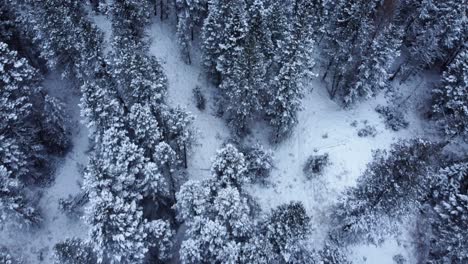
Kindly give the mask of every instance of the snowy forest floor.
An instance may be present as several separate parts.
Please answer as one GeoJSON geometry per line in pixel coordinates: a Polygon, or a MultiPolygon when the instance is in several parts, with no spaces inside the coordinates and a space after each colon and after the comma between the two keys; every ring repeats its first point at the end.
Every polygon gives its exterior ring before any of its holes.
{"type": "MultiPolygon", "coordinates": [[[[265,212],[280,204],[292,201],[302,201],[312,219],[314,231],[311,237],[311,245],[321,245],[328,226],[329,208],[337,199],[339,194],[347,187],[353,185],[372,157],[372,150],[386,148],[399,139],[431,135],[432,127],[421,118],[420,101],[425,99],[431,79],[420,77],[408,82],[402,88],[405,98],[410,95],[409,99],[405,101],[407,118],[410,123],[409,128],[396,132],[387,129],[375,109],[378,104],[386,104],[388,99],[383,93],[363,104],[359,104],[351,109],[344,109],[329,98],[324,84],[318,81],[310,81],[307,86],[306,96],[303,100],[303,109],[299,114],[299,121],[291,136],[279,145],[271,145],[268,140],[268,129],[260,122],[256,124],[251,134],[246,140],[253,143],[258,142],[274,151],[275,167],[267,185],[252,184],[248,190],[265,212]],[[320,178],[306,180],[302,170],[305,162],[310,155],[328,153],[331,163],[320,178]],[[374,137],[358,137],[358,130],[366,124],[376,127],[378,134],[374,137]],[[357,127],[351,126],[352,121],[357,121],[357,127]]],[[[181,58],[173,24],[170,20],[162,23],[156,18],[148,30],[148,36],[151,41],[150,53],[159,59],[169,80],[169,104],[173,106],[181,105],[195,116],[193,128],[197,131],[196,141],[188,156],[188,174],[191,179],[202,179],[210,175],[211,158],[215,155],[216,151],[230,136],[229,131],[222,119],[216,116],[214,102],[215,87],[208,82],[201,66],[200,53],[196,48],[192,51],[192,65],[187,65],[181,58]],[[207,98],[207,110],[201,111],[196,108],[192,90],[198,85],[207,98]]],[[[28,231],[11,230],[1,233],[0,238],[17,255],[24,255],[26,263],[51,263],[52,247],[58,242],[74,236],[86,237],[87,229],[83,221],[70,219],[58,209],[59,198],[66,198],[79,192],[82,179],[81,169],[86,163],[89,145],[87,130],[80,122],[78,93],[67,92],[66,82],[55,76],[49,76],[43,84],[47,90],[63,99],[68,107],[72,122],[73,147],[66,156],[58,160],[54,183],[42,190],[43,195],[38,203],[45,217],[44,225],[32,234],[28,231]]],[[[408,238],[403,236],[400,240],[390,239],[380,247],[368,246],[359,246],[352,249],[354,263],[394,263],[392,259],[394,255],[401,254],[412,264],[412,249],[408,238]]],[[[103,16],[95,16],[94,21],[106,34],[108,40],[110,35],[110,22],[103,16]]]]}

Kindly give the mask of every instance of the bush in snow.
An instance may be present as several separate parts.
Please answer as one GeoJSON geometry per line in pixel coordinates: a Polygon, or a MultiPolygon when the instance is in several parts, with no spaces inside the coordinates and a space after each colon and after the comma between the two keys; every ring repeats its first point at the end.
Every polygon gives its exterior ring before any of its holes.
{"type": "Polygon", "coordinates": [[[358,136],[361,137],[369,137],[367,136],[375,137],[377,135],[377,131],[375,127],[370,125],[366,125],[365,127],[358,130],[358,136]]]}
{"type": "Polygon", "coordinates": [[[59,264],[65,263],[70,264],[81,264],[98,263],[96,254],[91,246],[87,243],[78,238],[72,238],[66,240],[62,242],[57,243],[54,247],[54,263],[59,264]]]}
{"type": "Polygon", "coordinates": [[[400,254],[396,254],[398,255],[394,255],[393,258],[392,258],[395,264],[406,264],[407,262],[405,258],[400,254]]]}
{"type": "Polygon", "coordinates": [[[200,110],[204,110],[205,108],[206,103],[206,99],[201,90],[199,86],[196,86],[193,90],[193,94],[195,99],[196,105],[196,107],[200,110]]]}
{"type": "Polygon", "coordinates": [[[69,216],[74,217],[79,217],[83,215],[83,207],[89,200],[88,196],[86,192],[81,192],[81,193],[75,196],[71,196],[71,195],[67,198],[66,199],[62,198],[59,199],[59,209],[63,212],[69,216]]]}
{"type": "Polygon", "coordinates": [[[395,107],[393,107],[378,105],[375,110],[384,118],[384,121],[386,125],[386,127],[391,129],[394,131],[399,131],[400,129],[404,129],[408,127],[409,126],[409,122],[405,119],[403,112],[395,107]]]}
{"type": "Polygon", "coordinates": [[[329,156],[328,153],[324,153],[326,154],[318,155],[311,155],[307,160],[304,166],[303,171],[307,178],[309,179],[313,178],[318,175],[322,174],[325,167],[330,164],[329,160],[329,156]]]}

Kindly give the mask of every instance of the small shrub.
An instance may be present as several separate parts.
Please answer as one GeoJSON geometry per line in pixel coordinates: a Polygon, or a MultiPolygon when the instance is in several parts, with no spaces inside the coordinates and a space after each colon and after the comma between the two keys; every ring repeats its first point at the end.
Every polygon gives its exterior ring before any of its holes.
{"type": "Polygon", "coordinates": [[[400,254],[395,255],[393,256],[393,260],[395,264],[403,264],[407,263],[406,259],[400,254]]]}
{"type": "Polygon", "coordinates": [[[360,129],[358,132],[358,136],[361,137],[369,137],[367,136],[375,137],[377,135],[377,131],[375,127],[370,125],[366,125],[365,127],[360,129]]]}
{"type": "Polygon", "coordinates": [[[64,199],[59,199],[59,209],[63,212],[70,217],[74,217],[76,218],[80,217],[83,213],[83,206],[88,200],[88,195],[84,192],[81,193],[75,196],[69,196],[68,198],[64,199]]]}
{"type": "Polygon", "coordinates": [[[329,157],[328,153],[326,153],[322,155],[311,155],[307,160],[305,165],[303,169],[304,173],[308,179],[315,177],[317,175],[322,174],[324,169],[329,163],[329,157]]]}
{"type": "Polygon", "coordinates": [[[378,105],[375,110],[384,118],[384,121],[386,125],[386,127],[391,129],[394,131],[399,131],[400,129],[404,129],[408,127],[409,126],[409,122],[405,119],[403,112],[400,110],[393,107],[378,105]]]}
{"type": "Polygon", "coordinates": [[[196,86],[193,90],[193,94],[195,99],[196,105],[196,107],[200,110],[204,110],[206,105],[206,99],[201,90],[200,87],[196,86]]]}

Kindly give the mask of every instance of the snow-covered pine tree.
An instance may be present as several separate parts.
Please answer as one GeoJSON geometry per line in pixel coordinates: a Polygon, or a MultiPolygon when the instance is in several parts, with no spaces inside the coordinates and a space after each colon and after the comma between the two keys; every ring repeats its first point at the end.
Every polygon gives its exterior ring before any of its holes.
{"type": "Polygon", "coordinates": [[[468,49],[465,44],[463,49],[448,67],[446,71],[444,71],[441,83],[433,91],[433,111],[438,119],[438,122],[447,136],[459,136],[468,141],[468,49]]]}
{"type": "Polygon", "coordinates": [[[26,197],[24,190],[24,185],[7,169],[6,164],[2,164],[5,154],[12,156],[16,153],[4,153],[3,139],[0,135],[0,210],[0,227],[5,229],[5,225],[13,224],[19,226],[29,226],[37,224],[41,222],[42,218],[37,209],[33,207],[26,197]]]}
{"type": "Polygon", "coordinates": [[[175,0],[175,2],[178,20],[177,23],[177,35],[183,58],[186,63],[191,64],[192,60],[190,52],[191,48],[191,44],[194,39],[196,32],[195,32],[198,27],[202,25],[203,21],[206,16],[207,12],[206,7],[207,9],[208,1],[206,0],[175,0]]]}
{"type": "Polygon", "coordinates": [[[113,48],[114,48],[109,60],[108,65],[110,76],[115,82],[115,90],[130,108],[134,103],[147,104],[152,107],[156,108],[160,107],[162,103],[164,103],[167,92],[167,78],[164,73],[161,66],[155,57],[146,54],[147,50],[141,42],[136,42],[130,40],[122,42],[114,42],[113,48]]]}
{"type": "Polygon", "coordinates": [[[186,156],[186,152],[190,144],[192,137],[189,126],[192,121],[192,117],[180,108],[174,108],[170,107],[166,104],[167,84],[167,79],[160,64],[155,57],[146,55],[147,50],[142,43],[135,43],[128,41],[126,45],[115,44],[114,50],[109,61],[110,76],[114,85],[114,93],[126,107],[129,113],[127,119],[131,124],[130,129],[136,131],[140,134],[135,134],[140,145],[151,158],[154,153],[155,139],[159,137],[159,141],[164,141],[171,146],[176,153],[179,162],[174,165],[180,165],[186,156]],[[142,133],[148,135],[152,134],[151,138],[143,138],[142,133]],[[153,130],[156,126],[159,130],[153,130]],[[149,144],[148,140],[153,142],[149,144]]]}
{"type": "Polygon", "coordinates": [[[325,57],[327,62],[326,69],[323,79],[327,79],[329,83],[328,88],[331,98],[338,96],[348,105],[353,103],[360,98],[367,98],[373,96],[378,90],[386,87],[389,75],[388,71],[394,60],[398,55],[399,45],[399,28],[393,25],[397,7],[395,2],[390,0],[356,1],[343,1],[334,2],[330,1],[326,3],[326,13],[332,17],[324,27],[325,35],[323,44],[325,57]]]}
{"type": "MultiPolygon", "coordinates": [[[[221,81],[221,72],[217,69],[218,59],[223,54],[222,47],[224,38],[225,20],[228,15],[230,1],[224,2],[224,0],[212,0],[208,2],[208,14],[204,22],[202,30],[202,43],[201,47],[203,52],[203,57],[202,57],[204,66],[210,77],[218,83],[221,81]]],[[[235,6],[238,0],[235,0],[233,6],[235,6]]]]}
{"type": "Polygon", "coordinates": [[[80,101],[81,115],[85,120],[86,125],[91,132],[92,136],[95,136],[105,130],[112,126],[117,127],[124,127],[127,120],[125,115],[128,111],[128,107],[124,103],[116,94],[113,81],[109,78],[102,76],[101,78],[88,80],[81,86],[81,90],[82,96],[80,101]]]}
{"type": "Polygon", "coordinates": [[[228,144],[218,152],[212,166],[212,178],[200,182],[190,181],[183,185],[177,195],[176,207],[178,218],[187,224],[187,237],[182,243],[180,254],[183,263],[240,263],[243,245],[247,242],[252,233],[254,225],[251,209],[244,194],[240,190],[246,171],[243,155],[232,145],[228,144]]]}
{"type": "Polygon", "coordinates": [[[102,51],[103,33],[98,30],[96,26],[89,21],[83,2],[78,0],[51,0],[43,1],[27,0],[22,7],[27,12],[20,12],[24,15],[20,18],[23,26],[28,28],[33,32],[36,43],[40,46],[41,53],[51,68],[55,68],[61,71],[63,75],[73,80],[77,80],[81,83],[86,79],[93,77],[102,67],[102,51]]]}
{"type": "Polygon", "coordinates": [[[400,7],[398,21],[404,33],[403,40],[404,47],[404,61],[401,70],[405,79],[409,75],[414,74],[424,69],[438,67],[445,69],[462,49],[467,40],[468,31],[467,6],[466,2],[438,0],[433,1],[423,0],[412,1],[405,0],[400,2],[400,7]]]}
{"type": "Polygon", "coordinates": [[[97,263],[97,258],[92,246],[88,243],[78,238],[71,238],[61,242],[57,243],[54,247],[54,263],[59,264],[65,263],[70,264],[82,264],[97,263]]]}
{"type": "Polygon", "coordinates": [[[319,1],[313,0],[294,0],[290,7],[276,8],[278,14],[270,14],[273,16],[282,16],[289,18],[290,26],[282,25],[275,25],[275,28],[283,28],[284,31],[281,36],[272,36],[279,38],[275,42],[276,46],[275,49],[274,68],[278,69],[270,83],[267,93],[268,101],[265,110],[269,121],[273,128],[272,139],[275,142],[279,142],[291,133],[292,129],[297,122],[297,112],[300,110],[303,93],[302,81],[309,76],[309,72],[310,66],[314,64],[311,54],[313,39],[316,35],[315,20],[320,11],[319,1]]]}
{"type": "Polygon", "coordinates": [[[255,67],[255,61],[257,54],[248,54],[246,49],[248,32],[248,18],[246,12],[247,7],[245,1],[236,1],[236,3],[232,3],[228,11],[226,11],[227,15],[224,19],[225,26],[222,38],[220,42],[221,48],[221,54],[217,59],[217,64],[216,69],[221,73],[221,82],[219,86],[223,96],[222,100],[218,104],[225,109],[225,115],[228,121],[230,128],[238,135],[245,135],[248,129],[247,126],[253,115],[260,110],[259,97],[259,87],[254,87],[253,79],[259,76],[253,76],[252,67],[255,67]]]}
{"type": "Polygon", "coordinates": [[[40,135],[42,140],[48,149],[53,150],[54,152],[63,153],[71,145],[70,138],[70,132],[68,126],[67,116],[64,108],[64,104],[56,98],[45,94],[43,101],[43,108],[41,112],[42,119],[40,135]]]}
{"type": "Polygon", "coordinates": [[[218,151],[216,157],[213,161],[211,169],[212,174],[215,179],[216,183],[222,186],[234,186],[241,189],[241,186],[249,181],[249,179],[246,174],[247,169],[244,156],[233,144],[228,144],[218,151]]]}
{"type": "MultiPolygon", "coordinates": [[[[159,199],[168,195],[167,184],[155,165],[143,156],[143,150],[131,142],[125,131],[118,128],[109,128],[98,139],[97,149],[91,159],[85,174],[85,188],[89,192],[90,200],[87,215],[87,219],[91,226],[90,231],[91,240],[98,255],[98,262],[107,261],[114,263],[142,263],[152,247],[169,248],[167,244],[172,242],[166,237],[173,234],[171,230],[159,230],[170,228],[169,224],[155,224],[158,220],[150,219],[144,214],[143,199],[151,194],[159,199]],[[152,235],[160,239],[156,240],[151,238],[152,235]]],[[[161,252],[161,261],[169,256],[167,252],[161,252]]],[[[153,206],[158,206],[155,200],[153,206]]]]}
{"type": "Polygon", "coordinates": [[[291,202],[288,204],[283,204],[272,210],[266,222],[264,223],[265,237],[271,245],[274,253],[282,258],[281,262],[288,263],[301,263],[294,260],[294,256],[298,258],[298,250],[301,248],[299,242],[305,238],[310,229],[309,225],[310,219],[306,212],[305,208],[301,202],[291,202]]]}
{"type": "MultiPolygon", "coordinates": [[[[25,58],[19,58],[17,52],[10,49],[8,45],[0,42],[0,71],[2,78],[0,82],[0,116],[2,121],[0,125],[0,134],[7,139],[14,141],[17,146],[24,155],[24,159],[27,164],[24,169],[28,171],[21,180],[29,183],[42,180],[47,164],[45,160],[47,153],[65,149],[69,146],[68,134],[68,130],[64,121],[63,112],[54,105],[50,105],[50,100],[57,101],[45,94],[40,85],[41,79],[37,70],[30,66],[25,58]],[[54,115],[50,111],[48,117],[42,114],[45,104],[54,115]],[[50,133],[56,131],[55,138],[41,136],[45,133],[50,133]],[[56,122],[51,121],[52,116],[56,122]],[[54,140],[59,138],[59,142],[54,140]]],[[[22,177],[13,172],[18,177],[22,177]]]]}
{"type": "Polygon", "coordinates": [[[468,254],[465,243],[468,238],[468,191],[467,187],[468,179],[468,162],[458,162],[440,170],[436,178],[437,181],[435,190],[431,198],[434,203],[434,217],[430,218],[432,229],[430,236],[431,245],[429,255],[428,263],[464,263],[468,261],[468,254]]]}
{"type": "Polygon", "coordinates": [[[114,37],[121,38],[138,42],[141,41],[144,36],[145,25],[149,24],[152,13],[152,4],[150,0],[116,0],[111,3],[110,10],[112,14],[112,25],[114,37]]]}
{"type": "Polygon", "coordinates": [[[394,232],[397,224],[413,211],[419,209],[422,201],[428,194],[430,186],[430,176],[434,171],[435,167],[434,163],[442,145],[421,139],[404,140],[392,145],[389,151],[379,150],[374,153],[373,161],[368,165],[366,170],[357,181],[357,186],[347,190],[335,209],[333,217],[337,228],[332,233],[332,238],[344,244],[357,242],[362,240],[372,243],[377,243],[381,238],[394,232]]]}

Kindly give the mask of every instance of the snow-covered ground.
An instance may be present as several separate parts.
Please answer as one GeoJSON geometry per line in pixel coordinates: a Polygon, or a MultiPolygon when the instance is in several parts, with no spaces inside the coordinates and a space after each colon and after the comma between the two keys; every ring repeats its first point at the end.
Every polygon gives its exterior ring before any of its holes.
{"type": "MultiPolygon", "coordinates": [[[[272,184],[265,186],[253,185],[248,188],[265,212],[278,205],[292,201],[302,201],[313,220],[313,226],[316,231],[311,239],[321,245],[327,228],[328,209],[336,200],[340,192],[345,188],[353,185],[372,157],[372,150],[386,148],[399,139],[425,135],[424,125],[420,120],[418,112],[418,96],[411,96],[408,101],[407,117],[410,122],[409,128],[398,132],[394,132],[386,128],[382,120],[374,109],[379,104],[386,104],[387,99],[383,94],[351,109],[344,109],[330,99],[322,82],[312,81],[308,84],[306,96],[303,100],[303,109],[299,114],[299,121],[290,138],[278,145],[269,145],[267,129],[260,121],[247,141],[258,142],[273,150],[275,158],[275,166],[270,179],[272,184]],[[319,180],[306,180],[302,171],[306,159],[313,153],[329,153],[331,164],[319,180]],[[365,123],[376,127],[378,134],[374,137],[358,137],[358,131],[365,123]],[[350,126],[353,121],[357,121],[357,127],[350,126]]],[[[223,120],[215,116],[212,107],[200,112],[195,106],[192,90],[198,84],[208,98],[208,103],[212,106],[215,88],[207,82],[199,58],[200,52],[196,50],[190,54],[194,57],[192,65],[185,64],[181,58],[173,26],[155,19],[148,32],[151,41],[150,52],[161,61],[169,80],[169,98],[172,106],[181,105],[195,116],[194,126],[199,132],[197,143],[189,160],[189,174],[192,179],[199,179],[209,176],[210,161],[221,144],[230,136],[223,120]]],[[[355,263],[394,263],[392,259],[395,254],[402,254],[407,260],[411,260],[411,247],[393,240],[389,240],[379,247],[363,245],[353,248],[352,258],[355,263]]],[[[402,87],[404,93],[410,95],[416,83],[422,83],[418,78],[402,87]]]]}
{"type": "Polygon", "coordinates": [[[74,195],[80,192],[80,183],[82,178],[81,171],[82,166],[86,165],[87,160],[88,138],[88,132],[86,128],[80,121],[80,113],[78,104],[80,96],[78,92],[75,93],[71,87],[67,87],[67,82],[55,75],[49,75],[43,82],[44,88],[52,95],[62,99],[70,116],[70,124],[72,136],[72,149],[67,153],[65,157],[56,159],[56,170],[54,173],[54,181],[51,185],[44,188],[40,188],[37,192],[42,194],[38,204],[44,220],[42,224],[37,229],[27,230],[7,229],[9,230],[0,230],[0,244],[6,246],[11,249],[14,256],[18,256],[24,259],[25,263],[43,263],[48,264],[53,263],[52,256],[53,245],[68,238],[77,237],[85,238],[87,234],[87,228],[83,221],[71,219],[59,210],[59,199],[66,198],[70,195],[74,195]]]}

